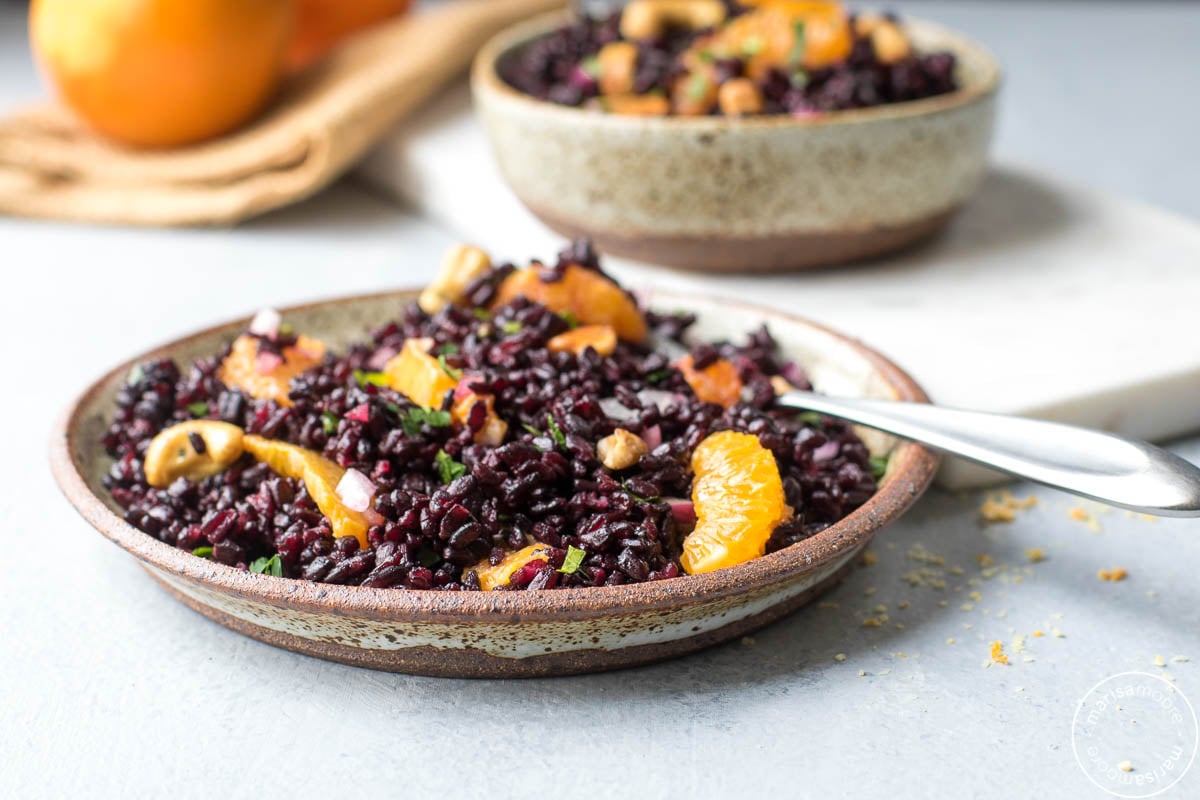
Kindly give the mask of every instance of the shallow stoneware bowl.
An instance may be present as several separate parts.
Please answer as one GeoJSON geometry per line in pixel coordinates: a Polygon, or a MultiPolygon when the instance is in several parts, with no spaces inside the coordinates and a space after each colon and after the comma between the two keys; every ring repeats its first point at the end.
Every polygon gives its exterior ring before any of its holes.
{"type": "MultiPolygon", "coordinates": [[[[56,479],[69,500],[97,530],[142,561],[149,574],[178,599],[211,620],[268,643],[322,658],[377,669],[444,676],[496,677],[565,674],[624,667],[675,656],[744,635],[800,607],[836,581],[879,529],[903,513],[930,484],[938,459],[927,449],[866,432],[873,454],[891,453],[888,470],[875,497],[842,521],[795,546],[729,569],[646,584],[535,592],[437,592],[330,585],[250,573],[200,558],[161,542],[126,523],[101,483],[111,463],[99,443],[111,415],[114,397],[135,362],[170,356],[182,364],[215,352],[247,327],[245,319],[221,325],[157,348],[119,366],[89,387],[65,414],[52,439],[51,460],[56,479]]],[[[766,321],[786,353],[807,370],[815,386],[824,392],[925,402],[927,398],[914,381],[881,355],[833,331],[779,312],[663,293],[651,298],[654,306],[693,309],[701,316],[696,331],[701,336],[739,338],[766,321]]],[[[403,291],[347,298],[284,309],[285,318],[297,328],[339,347],[363,338],[369,328],[397,317],[418,292],[403,291]]]]}
{"type": "Polygon", "coordinates": [[[527,43],[564,23],[565,17],[557,13],[527,22],[496,36],[480,51],[471,74],[474,99],[504,179],[523,203],[547,225],[563,235],[591,237],[601,251],[666,266],[699,271],[781,271],[846,262],[896,250],[935,233],[976,190],[985,171],[1000,78],[999,66],[986,50],[958,34],[927,22],[909,21],[905,27],[919,51],[947,50],[957,54],[959,90],[947,95],[879,107],[836,112],[809,119],[775,116],[736,118],[631,117],[556,105],[520,93],[499,78],[496,67],[527,43]]]}

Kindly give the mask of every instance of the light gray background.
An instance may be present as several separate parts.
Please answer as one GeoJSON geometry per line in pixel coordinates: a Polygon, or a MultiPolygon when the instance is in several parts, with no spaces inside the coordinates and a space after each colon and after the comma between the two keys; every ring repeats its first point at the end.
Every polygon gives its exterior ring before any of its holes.
{"type": "MultiPolygon", "coordinates": [[[[877,541],[878,559],[825,599],[838,608],[812,607],[740,643],[662,665],[600,676],[516,682],[440,680],[366,672],[289,654],[227,632],[170,600],[126,556],[91,530],[57,495],[44,460],[50,424],[73,395],[103,368],[153,343],[259,307],[419,281],[429,275],[448,235],[348,184],[308,203],[234,230],[170,232],[91,228],[0,219],[0,259],[8,285],[0,295],[0,346],[8,376],[1,408],[7,445],[0,480],[0,797],[480,796],[527,796],[1102,797],[1073,762],[1070,725],[1076,701],[1102,677],[1131,669],[1174,676],[1181,691],[1200,702],[1200,588],[1195,577],[1200,552],[1195,521],[1150,521],[1094,508],[1099,532],[1067,516],[1072,499],[1039,489],[1040,504],[1010,525],[981,526],[978,495],[932,494],[877,541]],[[909,585],[901,576],[922,566],[905,555],[918,544],[964,570],[943,591],[909,585]],[[989,641],[1046,630],[1026,646],[1034,661],[984,669],[989,641]],[[981,552],[1010,568],[984,580],[975,557],[981,552]],[[1100,582],[1095,571],[1117,565],[1130,570],[1122,584],[1100,582]],[[861,627],[880,602],[890,617],[884,628],[861,627]],[[1029,566],[1024,551],[1044,547],[1048,560],[1029,566]]],[[[978,3],[895,3],[899,10],[940,20],[990,43],[1009,69],[996,151],[1194,217],[1199,216],[1195,43],[1200,40],[1200,10],[1194,4],[978,3]]],[[[0,110],[38,97],[41,91],[28,61],[21,4],[0,3],[0,110]]],[[[1200,795],[1199,767],[1166,797],[1200,795]]],[[[1200,460],[1200,439],[1178,444],[1183,455],[1200,460]]]]}

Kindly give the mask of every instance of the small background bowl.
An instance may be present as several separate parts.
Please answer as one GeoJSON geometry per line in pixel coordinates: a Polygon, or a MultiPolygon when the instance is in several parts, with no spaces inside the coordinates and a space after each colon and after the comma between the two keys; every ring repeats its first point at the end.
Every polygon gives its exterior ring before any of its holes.
{"type": "MultiPolygon", "coordinates": [[[[65,414],[51,442],[51,463],[57,481],[72,504],[98,531],[141,560],[146,570],[179,601],[223,625],[276,646],[345,663],[384,670],[457,677],[506,677],[577,673],[632,666],[686,653],[746,634],[800,607],[836,581],[879,529],[905,511],[930,484],[938,459],[925,448],[867,432],[872,453],[892,455],[879,491],[866,504],[835,525],[792,547],[729,569],[646,584],[537,592],[438,592],[331,585],[253,574],[204,559],[167,545],[125,523],[101,481],[112,462],[98,443],[112,414],[114,396],[135,362],[168,356],[183,364],[215,352],[244,329],[248,321],[240,319],[167,344],[122,364],[91,386],[65,414]]],[[[926,396],[913,380],[878,353],[826,328],[775,311],[664,293],[654,296],[655,305],[693,309],[701,316],[696,331],[705,337],[738,338],[767,321],[785,353],[805,367],[817,388],[832,393],[926,402],[926,396]]],[[[359,296],[284,309],[283,314],[295,327],[341,347],[363,337],[369,327],[397,318],[416,290],[359,296]]]]}
{"type": "Polygon", "coordinates": [[[558,13],[534,19],[495,36],[479,53],[471,75],[475,103],[506,182],[525,205],[547,225],[565,236],[590,236],[602,252],[689,270],[771,272],[834,264],[893,251],[933,234],[975,192],[985,172],[1000,78],[998,63],[985,49],[956,33],[928,22],[910,21],[904,25],[918,50],[949,50],[957,55],[959,90],[947,95],[879,107],[835,112],[810,119],[775,116],[747,118],[652,118],[619,116],[552,104],[523,94],[499,79],[496,66],[526,44],[567,21],[558,13]]]}

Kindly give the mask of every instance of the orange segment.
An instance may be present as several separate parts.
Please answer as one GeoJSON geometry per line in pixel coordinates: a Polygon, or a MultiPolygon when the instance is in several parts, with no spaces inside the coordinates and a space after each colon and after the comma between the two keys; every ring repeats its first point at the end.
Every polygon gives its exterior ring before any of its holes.
{"type": "Polygon", "coordinates": [[[436,358],[429,353],[434,341],[427,338],[406,340],[401,352],[386,363],[383,369],[390,386],[416,404],[428,408],[441,409],[446,394],[456,388],[458,381],[444,370],[436,358]]]}
{"type": "Polygon", "coordinates": [[[683,543],[682,566],[688,574],[697,574],[735,565],[763,555],[766,544],[775,528],[792,513],[786,502],[781,478],[773,455],[753,435],[724,431],[706,437],[693,454],[692,467],[694,474],[692,497],[697,519],[696,527],[683,543]]]}
{"type": "Polygon", "coordinates": [[[547,545],[535,544],[514,552],[509,553],[494,567],[486,557],[473,567],[479,577],[481,590],[490,591],[500,586],[508,584],[513,573],[535,559],[544,558],[550,549],[547,545]]]}
{"type": "Polygon", "coordinates": [[[536,269],[528,268],[515,271],[502,282],[493,301],[493,308],[501,306],[520,296],[541,304],[557,312],[571,312],[582,325],[601,324],[611,326],[621,339],[636,343],[643,341],[647,333],[646,323],[635,302],[617,285],[597,272],[575,265],[569,265],[560,281],[543,282],[536,269]]]}
{"type": "Polygon", "coordinates": [[[547,348],[552,352],[570,352],[580,356],[589,347],[593,348],[600,356],[609,356],[614,352],[617,340],[616,332],[610,325],[585,325],[553,337],[547,343],[547,348]]]}
{"type": "Polygon", "coordinates": [[[439,361],[429,353],[433,343],[430,338],[407,339],[401,351],[386,363],[383,369],[390,386],[418,405],[428,408],[441,409],[447,392],[454,392],[456,396],[451,411],[452,419],[461,424],[466,424],[473,406],[482,400],[486,404],[487,418],[482,428],[475,434],[476,441],[485,444],[496,445],[502,442],[507,430],[507,424],[494,413],[494,397],[481,395],[459,388],[461,381],[448,374],[439,361]]]}
{"type": "Polygon", "coordinates": [[[717,404],[727,408],[739,401],[743,385],[736,368],[730,361],[720,359],[701,370],[696,370],[691,354],[680,359],[675,365],[682,373],[696,395],[702,401],[717,404]]]}
{"type": "Polygon", "coordinates": [[[308,492],[322,513],[330,522],[334,537],[354,536],[363,548],[368,547],[367,532],[370,524],[366,513],[352,510],[343,503],[335,491],[345,473],[344,469],[316,452],[291,444],[248,434],[243,439],[244,449],[260,461],[267,464],[274,472],[285,477],[302,480],[308,492]]]}
{"type": "Polygon", "coordinates": [[[230,353],[222,363],[216,377],[227,386],[239,388],[256,399],[273,400],[284,406],[293,405],[288,396],[290,379],[320,365],[325,355],[325,344],[319,340],[299,335],[296,345],[283,349],[283,362],[264,373],[260,368],[262,364],[258,357],[259,341],[248,335],[242,335],[234,342],[230,353]]]}
{"type": "Polygon", "coordinates": [[[664,96],[656,94],[637,95],[632,93],[622,95],[605,95],[600,100],[600,106],[606,111],[617,115],[632,116],[664,116],[670,113],[671,107],[669,100],[664,96]]]}

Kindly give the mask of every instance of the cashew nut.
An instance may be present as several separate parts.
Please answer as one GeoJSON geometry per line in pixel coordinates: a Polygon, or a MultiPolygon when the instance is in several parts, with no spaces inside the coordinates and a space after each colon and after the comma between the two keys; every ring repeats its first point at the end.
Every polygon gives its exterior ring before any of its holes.
{"type": "Polygon", "coordinates": [[[908,39],[899,27],[889,21],[885,21],[874,27],[870,35],[873,48],[877,57],[881,62],[890,64],[901,60],[911,55],[911,46],[908,39]]]}
{"type": "Polygon", "coordinates": [[[718,91],[718,105],[722,115],[733,116],[762,113],[764,106],[764,99],[761,90],[750,78],[733,78],[722,84],[718,91]]]}
{"type": "Polygon", "coordinates": [[[596,447],[597,455],[604,466],[612,470],[621,470],[635,465],[641,457],[649,452],[649,446],[645,441],[635,434],[627,430],[618,428],[610,435],[603,438],[598,442],[596,447]]]}
{"type": "Polygon", "coordinates": [[[449,304],[456,304],[463,299],[466,288],[475,280],[487,272],[491,267],[490,259],[486,252],[477,247],[466,245],[456,245],[449,250],[444,257],[438,273],[433,282],[426,287],[419,296],[418,304],[422,310],[429,314],[433,314],[449,304]]]}
{"type": "Polygon", "coordinates": [[[180,477],[195,482],[220,473],[236,462],[243,452],[243,431],[235,425],[212,420],[192,420],[168,427],[155,436],[147,450],[143,462],[143,469],[148,483],[155,488],[165,488],[180,477]],[[203,442],[203,447],[198,450],[191,439],[194,433],[203,442]]]}
{"type": "Polygon", "coordinates": [[[721,0],[633,0],[625,6],[620,19],[620,33],[624,38],[638,40],[656,38],[672,28],[695,30],[719,26],[727,17],[727,8],[721,0]]]}
{"type": "Polygon", "coordinates": [[[630,42],[611,42],[601,48],[597,55],[599,70],[598,80],[600,92],[605,95],[630,93],[633,91],[637,65],[638,51],[637,46],[630,42]]]}

